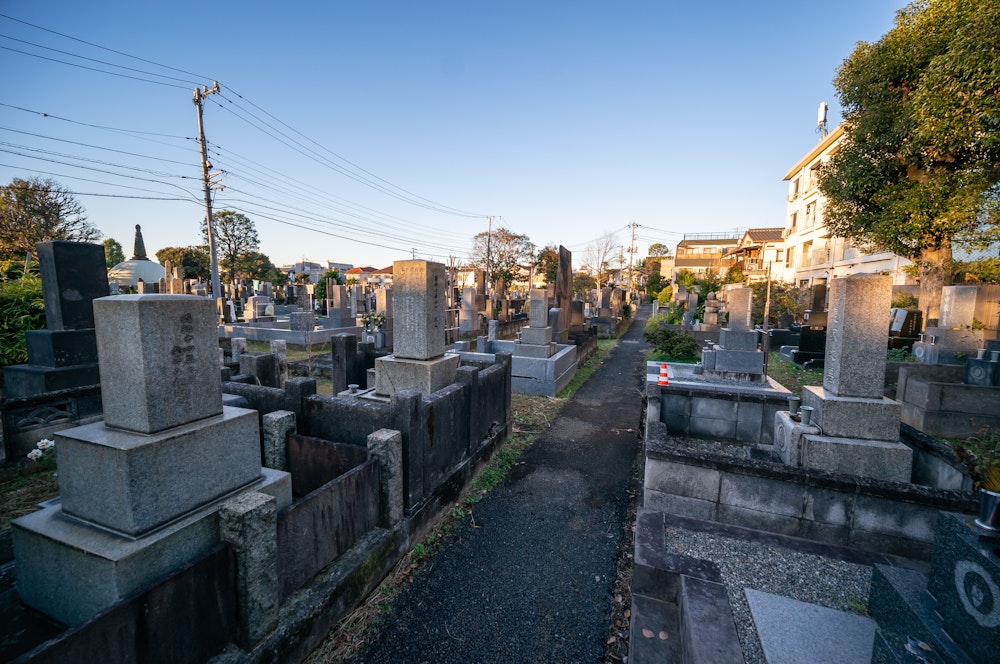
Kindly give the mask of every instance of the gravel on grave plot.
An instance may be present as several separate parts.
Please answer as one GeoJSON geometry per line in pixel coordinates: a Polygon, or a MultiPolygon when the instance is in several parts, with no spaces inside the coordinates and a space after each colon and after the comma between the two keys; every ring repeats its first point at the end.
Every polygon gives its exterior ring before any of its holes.
{"type": "MultiPolygon", "coordinates": [[[[822,556],[792,551],[786,548],[671,527],[666,530],[666,542],[668,550],[716,563],[719,567],[727,589],[739,637],[747,664],[766,664],[743,588],[750,588],[835,609],[866,614],[872,567],[822,556]]],[[[737,458],[750,458],[749,447],[744,444],[671,435],[671,442],[677,446],[702,452],[709,452],[737,458]]]]}

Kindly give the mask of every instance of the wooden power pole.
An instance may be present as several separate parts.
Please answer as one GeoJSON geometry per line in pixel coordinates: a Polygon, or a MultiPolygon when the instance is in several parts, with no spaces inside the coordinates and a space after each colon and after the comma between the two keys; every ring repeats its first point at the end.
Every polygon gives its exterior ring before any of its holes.
{"type": "MultiPolygon", "coordinates": [[[[211,192],[213,187],[211,170],[212,165],[209,161],[203,121],[203,101],[207,95],[219,92],[219,83],[215,80],[212,89],[205,87],[194,89],[193,101],[196,106],[198,123],[198,140],[200,149],[206,220],[207,237],[209,248],[213,297],[219,302],[223,296],[220,283],[218,261],[217,242],[213,224],[211,192]]],[[[222,305],[220,304],[220,316],[222,313],[222,305]]]]}

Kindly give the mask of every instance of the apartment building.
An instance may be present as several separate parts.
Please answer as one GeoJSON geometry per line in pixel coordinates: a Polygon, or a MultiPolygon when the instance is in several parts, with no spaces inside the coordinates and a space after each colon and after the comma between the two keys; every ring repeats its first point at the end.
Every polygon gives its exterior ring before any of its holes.
{"type": "Polygon", "coordinates": [[[732,266],[739,266],[747,282],[771,280],[783,280],[785,271],[785,252],[784,235],[785,227],[751,228],[744,233],[735,249],[730,250],[723,255],[722,261],[727,270],[732,266]]]}
{"type": "MultiPolygon", "coordinates": [[[[723,255],[730,251],[735,250],[740,240],[740,235],[720,233],[704,233],[702,234],[685,234],[675,249],[674,263],[671,278],[675,280],[678,272],[684,269],[694,273],[698,277],[705,276],[710,274],[722,275],[728,266],[723,264],[723,255]]],[[[661,274],[666,274],[661,268],[661,274]]]]}
{"type": "Polygon", "coordinates": [[[892,275],[894,285],[911,284],[903,268],[911,262],[889,251],[866,253],[849,239],[832,237],[823,219],[825,201],[818,187],[818,176],[823,166],[838,150],[843,137],[843,124],[824,138],[789,170],[782,180],[789,182],[786,224],[784,231],[784,267],[782,273],[775,273],[775,278],[800,285],[824,283],[833,278],[862,273],[880,273],[892,275]]]}

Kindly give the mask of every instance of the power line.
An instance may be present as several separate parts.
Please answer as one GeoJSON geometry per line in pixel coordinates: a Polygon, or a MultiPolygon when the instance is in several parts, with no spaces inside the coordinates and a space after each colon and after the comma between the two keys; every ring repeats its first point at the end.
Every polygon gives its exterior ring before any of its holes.
{"type": "Polygon", "coordinates": [[[61,142],[77,145],[84,147],[112,152],[126,155],[133,156],[186,166],[190,166],[190,162],[169,159],[136,153],[75,141],[24,131],[2,126],[0,126],[0,130],[10,131],[16,133],[61,142]]]}
{"type": "Polygon", "coordinates": [[[71,119],[6,103],[0,102],[0,106],[6,107],[21,111],[59,120],[70,123],[93,128],[117,132],[148,135],[189,140],[196,140],[192,137],[188,137],[179,135],[111,127],[110,126],[93,124],[71,119]]]}
{"type": "Polygon", "coordinates": [[[191,76],[199,80],[209,80],[211,77],[200,75],[133,55],[91,42],[47,28],[4,14],[0,13],[0,17],[13,21],[81,43],[103,50],[144,62],[191,76]]]}
{"type": "Polygon", "coordinates": [[[1,49],[52,62],[119,77],[170,87],[183,89],[187,89],[185,86],[147,79],[143,78],[83,65],[24,51],[6,46],[0,45],[1,49]]]}
{"type": "Polygon", "coordinates": [[[6,39],[49,51],[105,65],[152,76],[156,76],[185,83],[194,84],[194,82],[189,80],[142,70],[88,57],[35,43],[7,35],[0,34],[0,38],[6,39]]]}
{"type": "MultiPolygon", "coordinates": [[[[153,193],[164,193],[153,190],[131,186],[119,183],[115,183],[72,175],[45,171],[29,167],[19,166],[4,163],[0,163],[0,166],[55,177],[82,181],[126,189],[131,189],[153,193]]],[[[161,200],[176,200],[190,202],[190,200],[185,198],[179,198],[175,199],[169,198],[164,198],[161,200]]]]}
{"type": "Polygon", "coordinates": [[[111,162],[75,155],[46,150],[42,148],[37,148],[0,141],[0,145],[42,154],[72,159],[130,170],[147,173],[161,177],[171,177],[185,179],[191,179],[187,176],[169,173],[111,162]]]}

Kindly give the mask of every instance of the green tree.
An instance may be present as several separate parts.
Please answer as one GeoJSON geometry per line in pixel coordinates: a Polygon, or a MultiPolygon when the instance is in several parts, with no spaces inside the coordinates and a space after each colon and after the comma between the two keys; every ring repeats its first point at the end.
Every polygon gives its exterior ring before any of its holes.
{"type": "Polygon", "coordinates": [[[648,277],[646,285],[647,293],[652,297],[656,297],[664,287],[664,280],[662,275],[657,271],[648,277]]]}
{"type": "Polygon", "coordinates": [[[8,281],[0,280],[0,366],[24,363],[28,359],[24,331],[44,329],[46,325],[41,280],[35,275],[31,274],[29,268],[29,275],[8,281]]]}
{"type": "Polygon", "coordinates": [[[582,297],[597,287],[597,282],[593,277],[583,274],[574,274],[572,282],[572,288],[574,294],[582,297]]]}
{"type": "Polygon", "coordinates": [[[890,250],[919,263],[922,307],[930,319],[938,316],[941,286],[947,283],[952,246],[981,246],[997,239],[1000,168],[1000,58],[1000,5],[994,0],[920,0],[898,11],[894,27],[875,43],[860,42],[839,69],[834,82],[845,113],[844,136],[839,151],[820,172],[820,187],[827,200],[825,223],[836,236],[853,238],[864,246],[890,250]]]}
{"type": "Polygon", "coordinates": [[[83,242],[92,242],[100,239],[101,233],[87,219],[84,209],[71,192],[52,180],[34,177],[27,180],[16,178],[8,185],[0,187],[0,258],[23,258],[29,252],[34,252],[36,243],[45,241],[60,240],[83,242]]]}
{"type": "Polygon", "coordinates": [[[240,255],[236,262],[236,277],[252,279],[274,283],[277,276],[280,272],[274,265],[268,256],[258,251],[250,251],[240,255]]]}
{"type": "Polygon", "coordinates": [[[484,232],[474,235],[472,251],[472,264],[479,269],[488,269],[491,282],[501,281],[506,288],[519,274],[521,264],[530,261],[533,257],[534,247],[527,235],[514,233],[506,228],[500,227],[490,233],[484,232]],[[489,252],[487,252],[487,243],[489,239],[489,252]]]}
{"type": "Polygon", "coordinates": [[[543,275],[546,284],[555,284],[557,280],[559,263],[559,248],[549,245],[538,251],[535,261],[537,268],[543,275]]]}
{"type": "Polygon", "coordinates": [[[696,281],[696,275],[691,271],[685,268],[681,268],[677,273],[675,279],[676,283],[680,285],[685,285],[689,291],[692,289],[696,281]]]}
{"type": "Polygon", "coordinates": [[[182,277],[186,279],[196,279],[207,282],[210,278],[210,258],[206,247],[192,246],[188,247],[167,247],[157,251],[155,255],[158,262],[164,265],[169,261],[174,268],[182,268],[182,277]]]}
{"type": "Polygon", "coordinates": [[[648,257],[669,257],[671,252],[669,247],[667,245],[660,243],[655,243],[649,246],[647,253],[648,257]]]}
{"type": "MultiPolygon", "coordinates": [[[[259,238],[257,230],[253,221],[245,215],[231,210],[223,210],[213,214],[213,226],[217,240],[216,247],[220,267],[228,276],[229,280],[234,280],[242,275],[244,271],[240,262],[241,257],[252,252],[259,252],[259,238]]],[[[202,233],[206,246],[208,243],[207,226],[203,220],[202,225],[202,233]]]]}
{"type": "Polygon", "coordinates": [[[104,247],[106,259],[106,267],[111,268],[126,260],[121,244],[112,238],[108,238],[102,243],[104,247]]]}
{"type": "Polygon", "coordinates": [[[324,272],[317,285],[315,293],[315,298],[318,302],[327,299],[327,280],[331,279],[337,284],[344,284],[344,278],[336,267],[324,272]]]}

